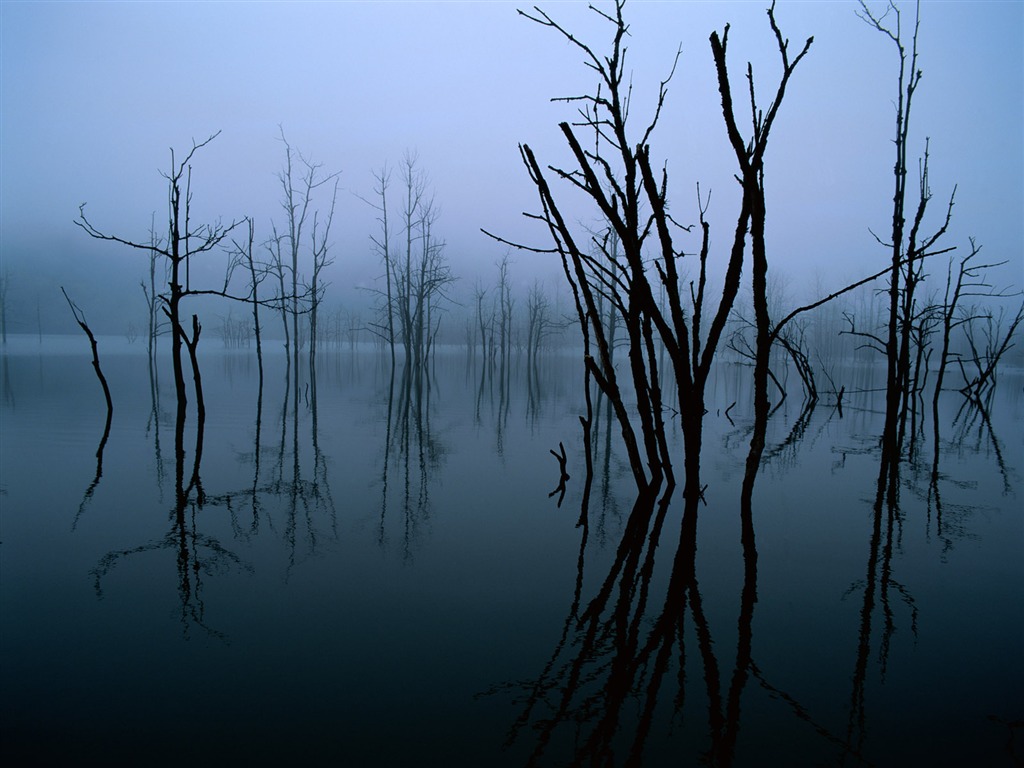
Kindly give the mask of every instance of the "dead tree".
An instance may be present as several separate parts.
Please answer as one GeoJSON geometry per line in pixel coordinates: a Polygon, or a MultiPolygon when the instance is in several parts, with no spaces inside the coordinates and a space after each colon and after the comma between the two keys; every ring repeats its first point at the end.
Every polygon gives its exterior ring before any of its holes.
{"type": "Polygon", "coordinates": [[[98,353],[98,346],[95,337],[87,323],[83,312],[70,298],[62,285],[61,290],[72,312],[77,323],[85,333],[90,343],[92,355],[92,364],[103,391],[107,408],[107,417],[103,440],[98,455],[102,453],[102,447],[105,442],[109,432],[113,408],[109,386],[101,368],[98,353]]]}
{"type": "Polygon", "coordinates": [[[378,176],[378,193],[381,199],[380,205],[372,204],[381,212],[382,238],[372,240],[385,263],[386,288],[381,320],[376,331],[392,346],[392,360],[397,336],[401,335],[407,372],[414,374],[423,370],[437,336],[443,304],[447,297],[447,289],[454,279],[445,255],[445,242],[437,236],[435,228],[440,211],[428,193],[427,175],[419,168],[416,154],[406,152],[401,167],[401,179],[405,190],[399,220],[405,244],[393,249],[388,220],[386,191],[390,177],[385,168],[378,176]]]}
{"type": "Polygon", "coordinates": [[[283,339],[287,359],[290,366],[291,334],[289,327],[289,311],[288,292],[286,288],[286,275],[288,267],[285,262],[282,246],[283,236],[279,233],[275,224],[271,222],[271,235],[264,245],[268,253],[268,273],[273,279],[276,285],[277,294],[274,300],[274,308],[279,315],[282,325],[283,339]]]}
{"type": "Polygon", "coordinates": [[[544,340],[551,332],[553,323],[550,314],[550,300],[543,290],[539,280],[535,280],[530,289],[526,300],[527,320],[527,357],[528,369],[532,371],[536,368],[538,354],[544,340]]]}
{"type": "Polygon", "coordinates": [[[315,388],[315,358],[318,341],[318,323],[320,306],[328,284],[324,279],[323,271],[335,261],[329,254],[331,244],[329,238],[337,201],[338,182],[335,176],[330,207],[327,215],[321,218],[318,211],[314,213],[311,235],[312,265],[311,279],[308,289],[310,300],[309,315],[310,337],[310,347],[309,354],[311,379],[315,388]]]}
{"type": "MultiPolygon", "coordinates": [[[[767,14],[780,54],[783,72],[776,90],[766,113],[758,108],[756,97],[752,64],[748,63],[747,68],[752,133],[749,139],[744,139],[739,128],[733,105],[726,60],[728,25],[721,38],[714,32],[711,39],[727,133],[740,169],[739,177],[743,192],[743,205],[748,208],[751,245],[752,295],[755,320],[754,403],[755,414],[766,419],[769,410],[768,383],[771,346],[778,334],[773,332],[768,305],[768,265],[765,240],[765,223],[764,156],[770,132],[784,97],[788,82],[800,60],[805,56],[814,40],[809,37],[800,52],[790,61],[787,41],[774,20],[774,1],[767,14]]],[[[787,339],[787,351],[793,350],[787,339]]]]}
{"type": "Polygon", "coordinates": [[[498,272],[498,281],[495,299],[497,306],[500,357],[501,365],[500,370],[504,373],[508,372],[511,353],[511,341],[514,300],[512,296],[509,270],[511,262],[507,253],[497,262],[498,272]]]}
{"type": "Polygon", "coordinates": [[[481,355],[485,368],[489,360],[489,349],[488,340],[489,330],[493,325],[494,318],[493,311],[488,315],[485,316],[484,307],[484,300],[488,289],[482,287],[478,281],[474,288],[474,299],[476,307],[476,321],[480,334],[481,355]]]}
{"type": "MultiPolygon", "coordinates": [[[[114,242],[145,252],[162,256],[167,265],[168,279],[168,291],[160,296],[161,306],[170,322],[172,342],[172,363],[177,405],[177,423],[184,425],[187,399],[182,358],[182,349],[186,336],[181,320],[181,300],[189,295],[208,294],[223,295],[223,291],[192,288],[190,281],[190,267],[192,260],[217,249],[238,223],[234,221],[227,225],[218,223],[195,226],[191,218],[191,161],[196,152],[218,137],[218,132],[201,142],[195,143],[182,161],[176,162],[173,148],[169,172],[162,174],[168,183],[168,235],[163,241],[138,242],[99,231],[85,216],[85,203],[79,207],[79,217],[74,223],[95,239],[114,242]]],[[[198,333],[193,341],[198,342],[198,333]]]]}
{"type": "Polygon", "coordinates": [[[398,315],[401,325],[406,364],[408,367],[415,358],[413,346],[415,319],[417,312],[415,304],[416,290],[414,284],[414,246],[421,235],[421,220],[423,216],[423,207],[426,203],[426,180],[424,174],[417,166],[417,158],[415,154],[407,152],[403,158],[402,171],[402,181],[405,187],[405,197],[402,210],[402,218],[405,241],[404,252],[396,265],[397,283],[398,315]]]}
{"type": "Polygon", "coordinates": [[[960,367],[966,385],[960,391],[969,398],[980,401],[982,394],[994,385],[996,369],[1003,355],[1014,346],[1014,340],[1017,329],[1024,320],[1024,303],[1009,321],[1008,327],[1004,329],[1003,325],[1004,315],[1002,311],[996,315],[988,314],[984,316],[985,323],[969,323],[964,326],[966,338],[970,349],[970,362],[974,367],[974,372],[968,375],[964,360],[960,360],[960,367]]]}
{"type": "Polygon", "coordinates": [[[394,285],[395,277],[388,214],[387,192],[390,185],[391,172],[386,163],[374,175],[376,185],[373,192],[380,202],[365,201],[379,213],[377,220],[380,225],[380,236],[371,236],[371,242],[384,267],[385,289],[381,296],[383,300],[380,312],[382,319],[374,328],[377,335],[384,338],[388,345],[393,370],[396,362],[395,343],[395,308],[394,285]]]}
{"type": "Polygon", "coordinates": [[[765,278],[763,163],[769,132],[777,115],[789,76],[811,43],[810,39],[791,63],[785,43],[769,11],[784,67],[783,80],[766,115],[754,114],[753,138],[748,146],[736,133],[726,63],[727,33],[710,35],[726,126],[741,168],[742,200],[727,260],[725,281],[717,304],[711,303],[706,279],[711,237],[705,215],[709,201],[698,193],[700,248],[696,255],[698,279],[688,285],[691,302],[688,313],[683,307],[684,285],[679,264],[685,255],[674,241],[683,229],[669,214],[668,174],[664,167],[656,171],[652,163],[650,145],[675,67],[660,85],[653,113],[638,137],[627,125],[630,86],[623,65],[628,27],[623,17],[623,1],[617,0],[613,15],[593,9],[614,28],[610,55],[600,56],[542,11],[522,15],[559,33],[582,53],[586,65],[598,74],[598,87],[591,93],[562,100],[579,105],[579,122],[559,125],[575,161],[574,169],[543,168],[528,145],[521,145],[522,159],[539,194],[542,213],[532,216],[546,225],[555,247],[535,250],[559,254],[573,295],[584,340],[586,368],[615,411],[634,478],[641,489],[657,486],[665,478],[674,483],[664,421],[665,405],[660,383],[658,348],[663,344],[675,375],[678,409],[685,450],[685,500],[696,505],[702,494],[699,471],[706,386],[726,323],[739,290],[748,230],[757,249],[755,287],[765,278]],[[549,172],[584,193],[596,207],[605,226],[604,234],[581,243],[563,215],[545,174],[549,172]],[[628,409],[611,355],[612,349],[598,299],[615,307],[625,336],[626,364],[637,408],[628,409]],[[586,149],[575,131],[581,127],[593,134],[593,149],[586,149]],[[635,429],[630,410],[636,414],[640,433],[635,429]],[[647,256],[647,249],[654,251],[653,263],[647,256]],[[664,294],[668,307],[658,300],[664,294]]]}
{"type": "Polygon", "coordinates": [[[234,240],[225,279],[224,290],[227,291],[234,269],[241,267],[248,273],[249,281],[249,302],[251,306],[253,322],[253,331],[255,336],[260,390],[262,392],[263,377],[262,330],[260,320],[259,309],[260,305],[259,292],[259,287],[269,274],[269,268],[258,263],[254,256],[255,226],[252,218],[246,218],[248,235],[246,240],[241,242],[234,240]]]}
{"type": "Polygon", "coordinates": [[[951,193],[944,222],[928,237],[921,230],[931,193],[928,181],[928,149],[927,142],[921,166],[919,200],[908,230],[907,188],[909,127],[913,99],[922,76],[918,63],[917,45],[920,22],[920,2],[916,5],[914,23],[907,52],[900,9],[890,0],[884,14],[874,14],[862,0],[860,18],[870,26],[890,39],[897,49],[899,58],[894,140],[895,156],[891,234],[888,241],[876,236],[876,240],[890,251],[888,313],[883,349],[886,359],[886,404],[882,440],[882,458],[879,483],[888,485],[890,497],[895,497],[908,409],[913,407],[910,392],[913,318],[918,308],[915,302],[916,289],[924,278],[924,258],[942,251],[932,249],[945,232],[950,221],[956,189],[951,193]]]}
{"type": "MultiPolygon", "coordinates": [[[[327,174],[323,173],[323,163],[313,162],[289,144],[282,127],[279,137],[285,148],[285,167],[277,174],[282,193],[281,206],[285,215],[284,231],[279,235],[275,226],[270,243],[280,284],[282,311],[291,321],[291,358],[297,375],[300,343],[299,318],[305,314],[310,314],[310,357],[314,358],[316,322],[315,314],[322,296],[321,270],[332,262],[328,257],[329,242],[328,237],[336,205],[338,172],[327,174]],[[333,195],[329,212],[322,219],[313,207],[314,194],[320,187],[333,183],[333,195]],[[306,285],[299,268],[300,252],[308,246],[313,258],[313,276],[311,284],[306,285]],[[306,245],[305,237],[307,224],[312,227],[310,243],[306,245]],[[290,292],[285,296],[286,278],[290,283],[290,292]]],[[[289,341],[286,328],[286,348],[289,341]]]]}

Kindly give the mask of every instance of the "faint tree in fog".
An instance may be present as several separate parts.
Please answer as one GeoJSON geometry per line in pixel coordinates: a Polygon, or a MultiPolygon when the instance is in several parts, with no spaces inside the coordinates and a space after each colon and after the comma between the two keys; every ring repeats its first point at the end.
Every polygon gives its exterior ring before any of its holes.
{"type": "Polygon", "coordinates": [[[5,267],[0,275],[0,339],[5,347],[7,343],[7,307],[8,303],[7,296],[10,284],[10,275],[9,270],[5,267]]]}
{"type": "Polygon", "coordinates": [[[291,337],[289,326],[289,308],[287,299],[286,276],[287,267],[283,258],[282,245],[283,236],[278,233],[276,225],[271,222],[272,234],[265,244],[269,255],[268,274],[275,280],[277,287],[277,293],[275,307],[279,313],[282,324],[283,337],[286,354],[290,361],[291,337]]]}
{"type": "Polygon", "coordinates": [[[474,288],[474,292],[473,296],[476,313],[476,324],[480,333],[480,340],[482,359],[485,365],[489,362],[490,357],[489,350],[488,338],[490,330],[493,326],[493,309],[489,315],[484,312],[484,301],[486,297],[487,291],[478,281],[474,288]]]}
{"type": "Polygon", "coordinates": [[[400,332],[408,371],[421,371],[430,355],[438,333],[443,303],[448,299],[447,290],[455,280],[445,255],[445,243],[437,235],[435,227],[439,216],[439,209],[428,194],[426,174],[419,168],[416,154],[406,152],[401,165],[401,179],[404,189],[399,220],[405,244],[393,247],[387,211],[387,190],[391,175],[386,167],[377,175],[380,204],[371,204],[380,211],[381,239],[372,238],[378,253],[385,262],[386,283],[382,322],[378,323],[377,331],[393,348],[396,339],[395,322],[400,332]]]}
{"type": "Polygon", "coordinates": [[[391,172],[386,163],[374,175],[376,183],[374,193],[380,203],[364,200],[379,213],[377,220],[380,225],[380,235],[370,237],[376,253],[380,258],[385,270],[385,288],[382,294],[383,304],[379,309],[382,319],[372,326],[375,333],[384,339],[388,345],[393,369],[396,361],[395,346],[395,306],[394,287],[395,277],[388,216],[387,191],[390,185],[391,172]]]}
{"type": "Polygon", "coordinates": [[[511,290],[511,283],[509,275],[510,259],[506,253],[497,264],[498,270],[498,281],[495,299],[497,303],[499,340],[501,371],[507,371],[511,350],[511,339],[514,302],[511,290]]]}
{"type": "Polygon", "coordinates": [[[401,174],[405,190],[402,212],[402,217],[405,239],[404,256],[396,260],[396,297],[405,353],[406,364],[409,365],[413,358],[413,318],[417,313],[414,307],[414,296],[413,277],[414,273],[413,246],[419,236],[418,232],[424,201],[426,182],[423,172],[416,167],[417,157],[408,151],[403,158],[401,174]]]}
{"type": "Polygon", "coordinates": [[[321,302],[329,284],[324,280],[323,271],[335,261],[329,254],[330,248],[330,232],[336,206],[338,181],[335,180],[329,212],[322,218],[315,211],[311,234],[312,248],[312,272],[309,286],[310,300],[310,360],[311,372],[315,365],[316,348],[319,341],[318,332],[318,321],[321,302]]]}
{"type": "Polygon", "coordinates": [[[259,296],[259,286],[269,274],[269,267],[259,264],[254,257],[255,226],[252,218],[247,218],[247,237],[244,241],[232,240],[232,248],[229,254],[229,261],[225,278],[225,291],[230,281],[234,270],[240,267],[245,269],[248,274],[249,281],[250,299],[257,355],[260,391],[262,391],[263,375],[262,332],[259,314],[260,301],[259,296]]]}
{"type": "MultiPolygon", "coordinates": [[[[284,231],[279,234],[275,225],[270,243],[274,265],[273,270],[279,279],[282,314],[287,310],[291,320],[291,357],[297,371],[300,344],[299,319],[301,314],[309,314],[310,340],[310,361],[315,359],[317,313],[325,286],[322,281],[322,270],[331,264],[329,236],[336,203],[339,172],[324,174],[322,163],[316,163],[308,159],[290,145],[282,128],[279,136],[285,148],[285,164],[278,177],[282,192],[281,205],[285,215],[284,231]],[[325,216],[313,207],[314,194],[319,188],[334,183],[330,206],[325,216]],[[300,278],[299,259],[303,248],[308,248],[312,261],[312,276],[309,284],[303,284],[300,293],[300,278]],[[285,291],[286,271],[290,286],[290,293],[285,291]]],[[[285,344],[290,345],[286,328],[285,344]]]]}
{"type": "Polygon", "coordinates": [[[158,297],[156,275],[158,262],[161,257],[159,248],[163,240],[156,234],[155,213],[151,216],[149,261],[148,268],[148,281],[140,281],[140,286],[143,292],[147,308],[147,350],[151,371],[155,364],[156,356],[156,343],[160,328],[161,305],[158,297]]]}
{"type": "Polygon", "coordinates": [[[527,362],[530,369],[536,366],[538,352],[544,340],[552,331],[554,323],[550,315],[550,300],[544,292],[539,280],[535,280],[531,287],[526,300],[527,318],[527,362]]]}

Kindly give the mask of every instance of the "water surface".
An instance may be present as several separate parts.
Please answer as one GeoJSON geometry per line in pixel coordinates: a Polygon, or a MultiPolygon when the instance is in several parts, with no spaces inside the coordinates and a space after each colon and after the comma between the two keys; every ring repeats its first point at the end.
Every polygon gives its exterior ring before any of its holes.
{"type": "Polygon", "coordinates": [[[0,726],[7,758],[88,762],[317,762],[358,765],[501,765],[624,764],[632,754],[645,765],[734,764],[959,765],[1012,765],[1024,755],[1020,722],[1024,715],[1024,524],[1020,510],[1022,375],[1005,372],[987,415],[965,409],[956,391],[942,397],[939,476],[933,483],[932,424],[922,424],[919,451],[904,467],[899,509],[877,513],[874,496],[881,417],[873,394],[854,392],[872,372],[849,371],[844,413],[825,403],[806,414],[793,396],[774,413],[753,502],[758,558],[755,575],[743,568],[738,509],[751,418],[747,374],[724,367],[715,383],[702,460],[708,487],[697,530],[695,588],[674,592],[682,501],[670,498],[650,569],[628,583],[616,570],[635,497],[627,467],[599,410],[589,510],[581,527],[584,463],[578,419],[586,407],[574,355],[546,355],[534,373],[517,360],[503,376],[459,349],[441,350],[423,386],[406,388],[372,349],[322,351],[313,388],[304,369],[296,386],[280,350],[269,351],[261,399],[253,350],[207,350],[203,358],[207,413],[201,462],[194,476],[195,416],[186,423],[184,478],[198,477],[183,508],[177,504],[170,370],[159,370],[156,406],[144,349],[113,338],[99,343],[116,410],[98,463],[106,411],[82,337],[13,339],[1,360],[0,726]],[[562,442],[571,476],[558,506],[558,462],[548,453],[562,442]],[[598,635],[587,636],[587,607],[602,618],[598,635]]]}

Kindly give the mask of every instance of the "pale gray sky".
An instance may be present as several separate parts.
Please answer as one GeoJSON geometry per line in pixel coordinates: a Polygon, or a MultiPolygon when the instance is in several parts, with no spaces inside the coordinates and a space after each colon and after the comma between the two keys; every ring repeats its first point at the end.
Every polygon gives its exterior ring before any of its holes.
{"type": "MultiPolygon", "coordinates": [[[[142,255],[92,242],[71,223],[83,201],[97,227],[144,240],[152,211],[163,217],[169,147],[182,151],[220,129],[223,134],[195,158],[193,181],[197,216],[256,219],[258,237],[268,234],[270,218],[281,219],[275,175],[282,163],[279,123],[295,146],[343,175],[336,229],[335,299],[343,301],[380,271],[370,253],[373,212],[355,196],[372,194],[371,171],[413,149],[430,178],[443,215],[438,225],[457,275],[489,275],[504,249],[479,233],[480,227],[544,246],[544,232],[521,219],[537,200],[518,156],[517,143],[530,143],[543,161],[567,162],[556,123],[573,116],[573,108],[548,99],[582,93],[593,81],[578,52],[553,33],[517,16],[514,2],[21,2],[0,2],[0,257],[34,313],[36,292],[47,307],[58,284],[72,285],[88,312],[94,286],[108,279],[141,309],[142,255]]],[[[819,276],[827,288],[879,267],[886,257],[867,231],[887,232],[892,185],[892,138],[897,59],[893,44],[855,18],[856,3],[838,2],[778,2],[775,16],[795,49],[811,34],[816,42],[793,78],[766,157],[771,263],[795,285],[819,276]]],[[[946,243],[965,247],[973,234],[991,260],[1011,259],[1004,282],[1024,283],[1024,4],[1018,0],[958,2],[923,2],[919,62],[924,74],[912,117],[914,156],[931,137],[931,181],[937,218],[954,183],[959,184],[954,223],[946,243]]],[[[714,234],[724,244],[733,225],[734,161],[726,144],[708,41],[709,33],[731,22],[729,53],[736,93],[745,95],[744,66],[750,59],[765,100],[778,74],[778,58],[763,2],[633,2],[625,9],[632,26],[628,61],[636,88],[634,111],[638,126],[679,45],[684,51],[651,152],[669,163],[675,217],[692,222],[695,183],[714,190],[714,234]]],[[[602,51],[608,29],[580,2],[540,3],[552,15],[602,51]]],[[[557,280],[550,257],[515,255],[521,281],[535,272],[557,280]]],[[[914,5],[901,4],[907,25],[914,5]]]]}

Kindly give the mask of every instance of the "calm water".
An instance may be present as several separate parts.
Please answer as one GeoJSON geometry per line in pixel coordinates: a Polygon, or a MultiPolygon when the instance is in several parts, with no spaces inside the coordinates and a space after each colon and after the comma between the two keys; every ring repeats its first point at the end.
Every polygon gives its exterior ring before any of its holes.
{"type": "MultiPolygon", "coordinates": [[[[578,526],[584,476],[578,417],[585,408],[576,358],[547,357],[534,378],[519,363],[504,385],[458,350],[441,351],[429,387],[407,392],[370,350],[321,353],[316,391],[287,382],[284,354],[271,353],[261,402],[253,352],[209,349],[202,360],[208,413],[198,480],[183,511],[176,508],[172,386],[168,370],[161,370],[155,409],[144,350],[118,339],[100,339],[115,406],[111,432],[96,466],[105,413],[84,338],[12,339],[2,360],[0,427],[0,722],[4,762],[253,764],[424,765],[626,764],[632,755],[643,765],[1015,765],[1024,757],[1024,517],[1021,507],[1024,401],[1020,373],[1004,373],[989,415],[958,411],[960,394],[944,395],[939,480],[932,484],[932,426],[925,424],[918,461],[905,466],[899,510],[876,514],[874,496],[881,417],[870,394],[847,396],[843,417],[823,403],[803,419],[794,397],[774,414],[753,502],[758,556],[756,575],[743,567],[738,509],[750,424],[748,381],[739,371],[722,370],[706,422],[704,466],[707,504],[700,508],[693,579],[679,587],[681,502],[669,498],[656,547],[623,546],[635,500],[626,464],[600,421],[587,526],[578,526]],[[564,442],[571,477],[558,507],[558,464],[548,451],[564,442]]],[[[194,474],[195,420],[189,410],[184,480],[194,474]]],[[[869,370],[847,373],[847,392],[871,385],[869,370]]]]}

